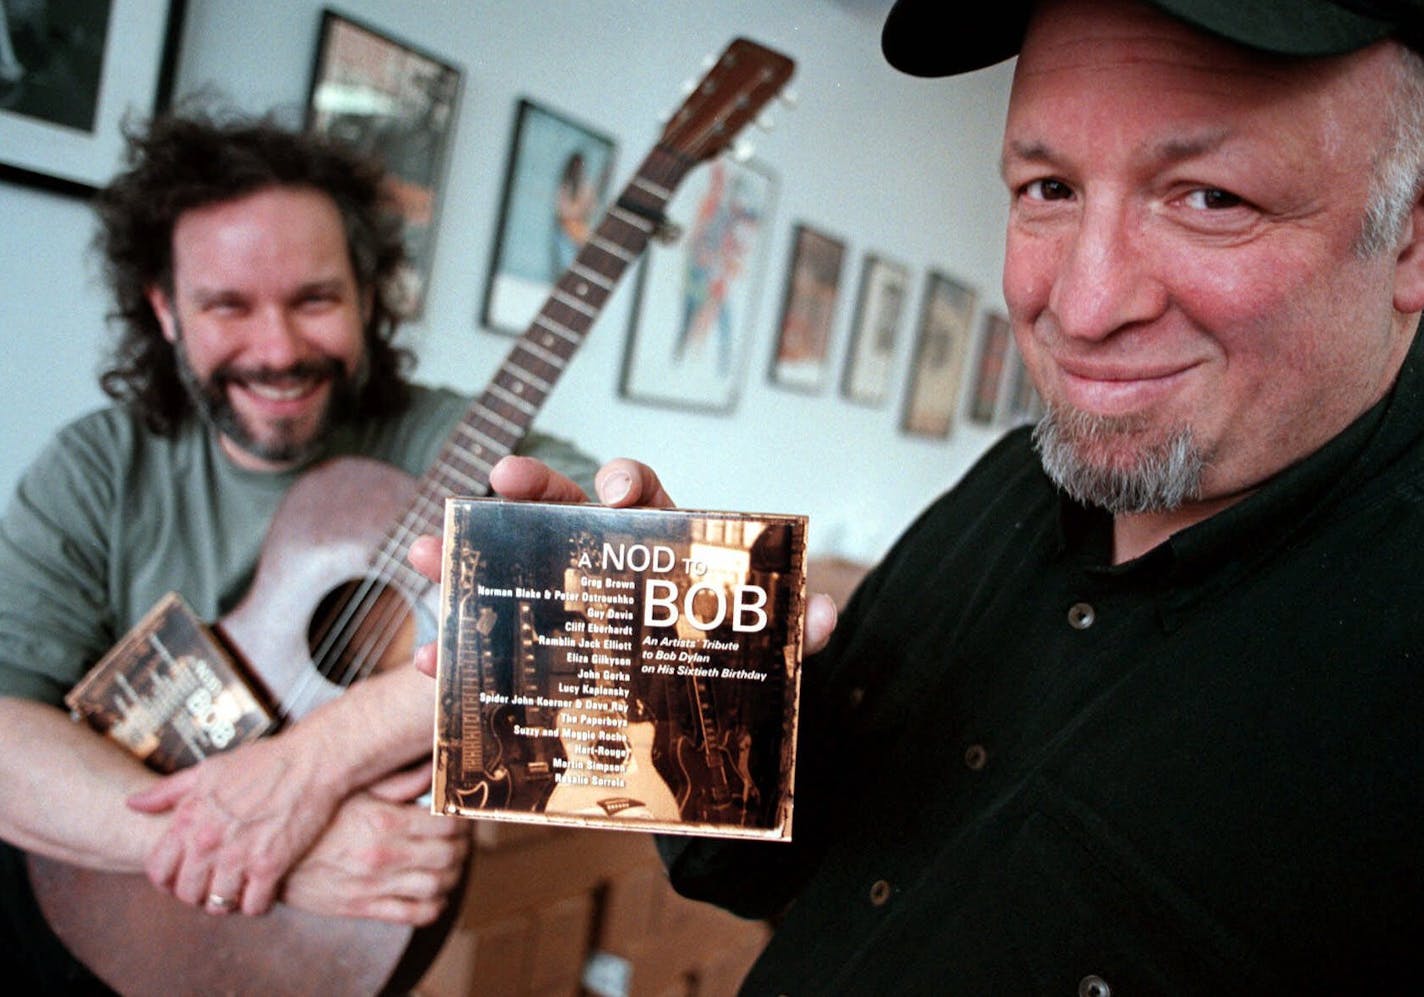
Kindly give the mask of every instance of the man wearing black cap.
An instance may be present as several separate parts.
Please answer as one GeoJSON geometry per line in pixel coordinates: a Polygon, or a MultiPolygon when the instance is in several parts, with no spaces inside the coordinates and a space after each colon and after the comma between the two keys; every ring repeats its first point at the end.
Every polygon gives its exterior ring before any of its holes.
{"type": "Polygon", "coordinates": [[[1071,0],[992,5],[972,31],[943,32],[941,4],[900,0],[885,27],[891,63],[918,75],[951,75],[1019,53],[1001,166],[1011,201],[1003,288],[1019,346],[1049,411],[1038,428],[1011,433],[915,524],[858,592],[827,651],[806,663],[793,845],[663,841],[677,887],[749,916],[782,917],[777,934],[745,985],[748,992],[1022,994],[1394,992],[1409,985],[1424,916],[1424,751],[1424,613],[1414,592],[1424,560],[1424,348],[1414,342],[1424,298],[1424,212],[1418,187],[1424,139],[1424,65],[1412,50],[1424,20],[1419,3],[1071,0]]]}

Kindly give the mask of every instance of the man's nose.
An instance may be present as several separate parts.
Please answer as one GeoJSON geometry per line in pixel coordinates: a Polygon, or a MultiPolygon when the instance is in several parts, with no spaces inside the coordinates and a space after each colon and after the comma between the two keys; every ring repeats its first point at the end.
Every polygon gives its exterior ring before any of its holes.
{"type": "Polygon", "coordinates": [[[248,355],[266,367],[278,368],[288,366],[305,356],[305,350],[299,324],[286,308],[271,306],[260,311],[251,326],[249,332],[248,355]]]}
{"type": "Polygon", "coordinates": [[[1091,340],[1103,339],[1126,327],[1156,319],[1166,308],[1167,292],[1155,271],[1150,241],[1143,230],[1143,222],[1119,204],[1086,205],[1075,229],[1068,236],[1050,294],[1049,309],[1064,337],[1091,340]]]}

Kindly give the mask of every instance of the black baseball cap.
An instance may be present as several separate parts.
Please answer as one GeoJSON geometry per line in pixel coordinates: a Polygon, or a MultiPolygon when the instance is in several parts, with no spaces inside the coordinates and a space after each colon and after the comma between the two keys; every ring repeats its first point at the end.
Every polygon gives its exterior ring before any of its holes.
{"type": "MultiPolygon", "coordinates": [[[[1149,4],[1193,26],[1250,48],[1281,55],[1326,56],[1354,51],[1386,37],[1394,37],[1418,51],[1424,51],[1424,0],[1146,0],[1149,4]]],[[[1018,53],[1035,0],[996,0],[975,11],[978,22],[971,27],[952,14],[945,0],[896,0],[882,32],[882,50],[891,65],[907,74],[926,77],[947,76],[989,66],[1018,53]]]]}

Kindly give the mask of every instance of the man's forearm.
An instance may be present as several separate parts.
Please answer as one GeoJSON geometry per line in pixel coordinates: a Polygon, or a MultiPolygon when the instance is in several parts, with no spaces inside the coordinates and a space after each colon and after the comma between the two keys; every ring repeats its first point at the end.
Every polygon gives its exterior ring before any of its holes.
{"type": "MultiPolygon", "coordinates": [[[[142,871],[146,856],[167,825],[166,817],[140,814],[124,804],[127,796],[152,786],[159,778],[126,752],[85,725],[73,723],[65,712],[43,703],[0,697],[0,836],[20,848],[89,867],[121,871],[142,871]]],[[[342,795],[430,752],[433,697],[430,680],[404,668],[359,684],[338,700],[318,710],[282,737],[292,737],[321,760],[323,771],[342,795]]]]}
{"type": "Polygon", "coordinates": [[[125,797],[152,784],[157,777],[119,747],[83,725],[73,723],[65,712],[43,703],[0,697],[0,837],[27,851],[89,867],[124,872],[142,872],[145,857],[167,825],[166,819],[134,812],[125,805],[125,797]]]}
{"type": "Polygon", "coordinates": [[[210,897],[241,898],[244,913],[263,913],[276,897],[280,881],[323,832],[344,798],[430,752],[434,693],[429,680],[411,668],[393,670],[364,681],[302,719],[288,731],[236,749],[164,779],[129,800],[129,805],[146,813],[172,815],[169,827],[143,865],[152,882],[190,904],[210,897]]]}
{"type": "Polygon", "coordinates": [[[375,675],[350,687],[342,696],[318,708],[283,735],[299,743],[300,749],[319,765],[322,779],[339,795],[345,796],[427,755],[432,751],[434,691],[431,681],[409,666],[375,675]]]}

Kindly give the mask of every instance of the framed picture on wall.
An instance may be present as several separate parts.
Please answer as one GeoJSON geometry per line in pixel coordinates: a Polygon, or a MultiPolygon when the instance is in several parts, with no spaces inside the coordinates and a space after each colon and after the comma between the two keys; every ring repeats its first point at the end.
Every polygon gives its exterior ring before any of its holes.
{"type": "Polygon", "coordinates": [[[879,406],[887,396],[894,350],[909,293],[910,275],[908,267],[874,254],[865,256],[857,304],[841,387],[843,395],[852,401],[879,406]]]}
{"type": "Polygon", "coordinates": [[[522,332],[539,312],[557,279],[567,268],[602,215],[616,147],[612,138],[527,99],[519,100],[517,107],[490,270],[482,310],[482,324],[493,330],[513,335],[522,332]]]}
{"type": "Polygon", "coordinates": [[[76,0],[18,3],[0,1],[0,177],[67,194],[86,197],[108,181],[122,163],[125,117],[145,119],[168,104],[185,0],[76,0]]]}
{"type": "Polygon", "coordinates": [[[676,194],[665,214],[685,231],[672,247],[651,243],[640,271],[620,384],[620,393],[630,400],[717,412],[732,410],[740,390],[776,188],[775,176],[762,166],[721,157],[693,173],[676,194]]]}
{"type": "Polygon", "coordinates": [[[1004,401],[997,421],[1010,427],[1034,422],[1043,414],[1044,407],[1016,345],[1011,339],[1008,354],[1008,361],[1004,379],[1005,385],[1002,393],[1004,401]]]}
{"type": "Polygon", "coordinates": [[[805,224],[799,224],[794,229],[783,305],[770,372],[771,381],[784,386],[814,392],[822,386],[835,314],[846,247],[843,241],[805,224]]]}
{"type": "Polygon", "coordinates": [[[386,171],[386,186],[401,218],[408,260],[399,277],[394,301],[404,318],[416,317],[423,311],[433,256],[435,228],[462,79],[461,70],[437,57],[330,10],[324,10],[305,117],[308,130],[331,137],[379,162],[386,171]]]}
{"type": "Polygon", "coordinates": [[[971,421],[987,425],[994,422],[997,410],[1012,337],[1010,324],[1006,316],[990,311],[984,315],[973,379],[968,414],[971,421]]]}
{"type": "Polygon", "coordinates": [[[948,437],[957,409],[967,350],[971,319],[977,296],[969,287],[942,273],[931,271],[927,277],[901,427],[909,434],[940,438],[948,437]]]}

